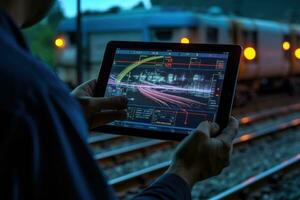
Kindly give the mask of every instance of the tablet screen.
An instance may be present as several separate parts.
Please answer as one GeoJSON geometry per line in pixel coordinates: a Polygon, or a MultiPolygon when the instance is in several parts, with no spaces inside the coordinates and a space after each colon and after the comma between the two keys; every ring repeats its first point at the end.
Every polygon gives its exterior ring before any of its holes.
{"type": "Polygon", "coordinates": [[[214,121],[217,114],[227,61],[229,56],[229,52],[184,52],[168,50],[138,49],[129,49],[117,48],[115,54],[105,94],[105,96],[113,96],[124,95],[128,97],[128,118],[124,121],[116,121],[111,124],[114,125],[133,128],[148,129],[167,132],[188,132],[195,128],[203,120],[214,121]]]}

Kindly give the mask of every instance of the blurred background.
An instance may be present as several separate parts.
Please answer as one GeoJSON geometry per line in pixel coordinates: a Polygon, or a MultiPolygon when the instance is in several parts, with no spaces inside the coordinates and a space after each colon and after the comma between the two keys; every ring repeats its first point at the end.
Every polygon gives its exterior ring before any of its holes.
{"type": "MultiPolygon", "coordinates": [[[[193,199],[300,199],[300,182],[299,178],[300,142],[300,106],[299,102],[300,48],[300,3],[294,0],[255,0],[251,1],[241,0],[127,0],[111,0],[107,1],[91,0],[61,0],[56,3],[46,19],[35,26],[23,31],[34,54],[49,64],[62,80],[74,88],[78,83],[97,77],[107,41],[115,40],[199,43],[240,44],[243,48],[238,85],[233,112],[240,119],[241,127],[240,133],[235,142],[235,149],[230,167],[223,171],[221,175],[198,184],[194,188],[192,193],[193,199]]],[[[178,143],[167,141],[162,141],[92,132],[89,141],[90,145],[95,154],[95,159],[99,162],[121,198],[128,199],[143,188],[167,168],[171,154],[178,143]]]]}

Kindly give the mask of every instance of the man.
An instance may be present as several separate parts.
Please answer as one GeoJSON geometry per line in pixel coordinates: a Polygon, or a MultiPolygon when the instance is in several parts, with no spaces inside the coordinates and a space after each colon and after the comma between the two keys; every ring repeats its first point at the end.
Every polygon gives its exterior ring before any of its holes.
{"type": "MultiPolygon", "coordinates": [[[[0,0],[0,7],[0,59],[0,89],[1,93],[0,106],[1,131],[0,136],[0,194],[2,199],[116,199],[115,195],[94,160],[86,142],[88,134],[87,122],[90,128],[98,126],[116,119],[120,120],[126,118],[126,111],[127,101],[125,97],[100,98],[92,98],[96,81],[91,81],[83,84],[73,91],[71,96],[69,89],[41,62],[32,56],[21,33],[19,28],[32,25],[42,19],[55,0],[0,0]],[[72,95],[76,97],[80,103],[79,105],[72,95]]],[[[228,126],[218,137],[213,137],[218,131],[218,126],[214,123],[202,122],[195,131],[180,144],[175,153],[171,165],[165,174],[134,199],[191,199],[190,190],[196,182],[220,173],[223,168],[228,165],[232,147],[232,141],[238,130],[237,119],[231,118],[228,126]]]]}

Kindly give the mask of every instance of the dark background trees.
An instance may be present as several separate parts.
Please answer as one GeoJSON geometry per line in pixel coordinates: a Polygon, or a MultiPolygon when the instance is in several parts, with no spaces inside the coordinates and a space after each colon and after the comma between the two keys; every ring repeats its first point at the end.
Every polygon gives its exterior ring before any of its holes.
{"type": "Polygon", "coordinates": [[[25,30],[24,29],[24,34],[28,41],[29,45],[31,49],[34,54],[35,55],[46,62],[51,66],[54,66],[55,62],[55,54],[54,50],[55,50],[53,39],[54,41],[55,34],[58,24],[64,17],[62,9],[59,3],[57,2],[55,6],[52,9],[49,14],[43,21],[32,27],[25,30]]]}

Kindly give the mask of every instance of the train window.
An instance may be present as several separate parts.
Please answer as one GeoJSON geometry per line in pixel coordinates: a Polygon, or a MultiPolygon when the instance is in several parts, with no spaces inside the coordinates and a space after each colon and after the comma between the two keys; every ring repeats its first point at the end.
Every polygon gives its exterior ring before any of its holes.
{"type": "Polygon", "coordinates": [[[206,33],[207,35],[206,34],[207,43],[218,43],[218,29],[214,27],[207,27],[207,31],[206,33]]]}
{"type": "Polygon", "coordinates": [[[154,35],[157,40],[166,41],[171,40],[173,36],[173,30],[167,29],[159,29],[154,31],[154,35]]]}

